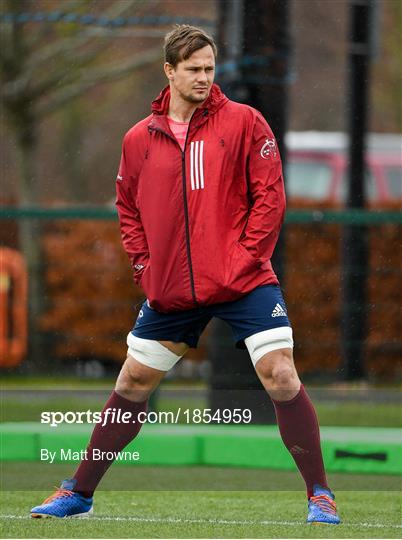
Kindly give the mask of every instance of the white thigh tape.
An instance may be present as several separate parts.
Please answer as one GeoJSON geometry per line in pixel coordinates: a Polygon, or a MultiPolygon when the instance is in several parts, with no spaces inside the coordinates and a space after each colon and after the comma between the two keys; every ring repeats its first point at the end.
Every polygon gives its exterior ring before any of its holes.
{"type": "Polygon", "coordinates": [[[265,354],[274,350],[285,348],[293,348],[292,328],[287,326],[275,328],[257,333],[249,337],[244,340],[252,361],[255,366],[259,359],[261,359],[265,354]]]}
{"type": "Polygon", "coordinates": [[[128,353],[132,357],[139,362],[149,367],[163,371],[169,371],[177,362],[182,357],[177,355],[161,344],[156,340],[143,339],[135,336],[130,332],[127,337],[128,353]]]}

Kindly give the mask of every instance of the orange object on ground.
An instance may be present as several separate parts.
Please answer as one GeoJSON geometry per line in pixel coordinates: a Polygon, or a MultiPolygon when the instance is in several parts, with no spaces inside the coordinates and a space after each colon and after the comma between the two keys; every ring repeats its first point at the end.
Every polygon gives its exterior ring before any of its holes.
{"type": "Polygon", "coordinates": [[[18,251],[8,248],[2,247],[0,250],[0,367],[13,367],[21,363],[27,351],[27,314],[28,306],[27,297],[28,281],[26,265],[23,257],[18,251]]]}

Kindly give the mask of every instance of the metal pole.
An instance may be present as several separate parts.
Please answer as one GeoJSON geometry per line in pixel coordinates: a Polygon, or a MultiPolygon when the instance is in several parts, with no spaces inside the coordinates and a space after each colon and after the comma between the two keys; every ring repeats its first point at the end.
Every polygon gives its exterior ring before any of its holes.
{"type": "MultiPolygon", "coordinates": [[[[289,0],[244,0],[244,47],[243,70],[243,83],[247,89],[247,102],[261,112],[271,126],[278,143],[284,170],[286,165],[286,149],[284,139],[287,128],[288,108],[288,86],[290,82],[290,66],[291,44],[289,28],[289,0]]],[[[285,228],[283,228],[272,259],[273,267],[280,281],[284,286],[285,272],[284,256],[285,248],[285,228]]]]}
{"type": "Polygon", "coordinates": [[[240,60],[241,61],[243,42],[243,0],[221,0],[218,4],[219,13],[218,30],[219,59],[220,69],[218,76],[220,85],[225,94],[232,99],[236,101],[242,101],[240,60]]]}
{"type": "MultiPolygon", "coordinates": [[[[347,207],[351,209],[366,207],[365,176],[366,135],[368,120],[369,70],[371,46],[373,0],[351,0],[350,7],[349,87],[349,174],[347,207]]],[[[343,241],[343,294],[342,317],[342,339],[343,375],[346,380],[360,379],[365,376],[364,359],[364,342],[366,335],[368,255],[368,230],[366,226],[358,225],[345,226],[343,241]]]]}

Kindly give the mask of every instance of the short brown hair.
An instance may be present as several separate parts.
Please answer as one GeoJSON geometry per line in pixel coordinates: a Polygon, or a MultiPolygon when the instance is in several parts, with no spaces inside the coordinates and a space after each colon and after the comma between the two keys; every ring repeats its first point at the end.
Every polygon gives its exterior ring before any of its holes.
{"type": "Polygon", "coordinates": [[[165,61],[175,67],[181,60],[186,60],[196,51],[206,46],[210,45],[213,50],[215,58],[217,57],[217,48],[213,38],[202,29],[189,25],[183,24],[181,25],[175,25],[174,29],[165,35],[164,46],[165,61]]]}

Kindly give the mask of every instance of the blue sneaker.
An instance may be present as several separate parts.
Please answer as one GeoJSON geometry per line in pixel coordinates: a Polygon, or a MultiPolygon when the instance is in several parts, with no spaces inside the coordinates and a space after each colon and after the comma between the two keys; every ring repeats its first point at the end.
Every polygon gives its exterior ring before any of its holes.
{"type": "Polygon", "coordinates": [[[313,485],[313,496],[309,498],[308,505],[308,512],[307,523],[316,524],[339,524],[341,521],[337,513],[335,498],[334,494],[328,489],[323,488],[319,485],[313,485]]]}
{"type": "Polygon", "coordinates": [[[56,492],[46,499],[42,504],[31,509],[31,518],[57,518],[78,517],[89,516],[93,511],[93,498],[85,498],[80,494],[73,491],[76,483],[75,479],[70,480],[64,480],[56,492]]]}

